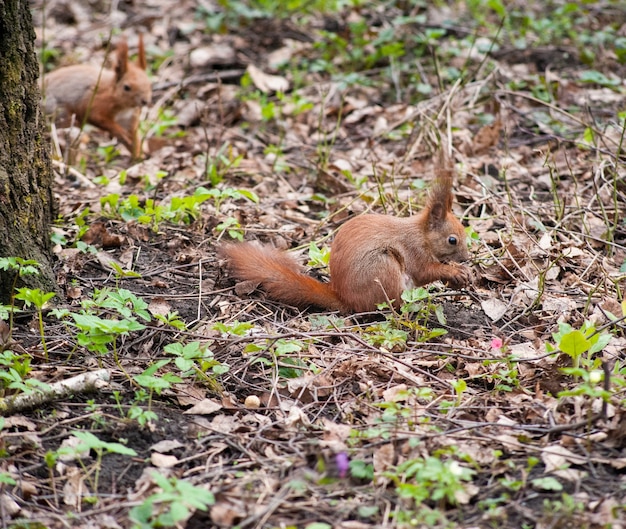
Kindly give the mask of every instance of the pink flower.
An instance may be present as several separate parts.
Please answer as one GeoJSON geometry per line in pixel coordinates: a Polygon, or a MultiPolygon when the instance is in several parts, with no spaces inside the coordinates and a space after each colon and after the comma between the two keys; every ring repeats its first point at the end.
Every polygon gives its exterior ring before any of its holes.
{"type": "Polygon", "coordinates": [[[493,338],[491,342],[491,348],[499,352],[501,349],[503,345],[503,343],[502,339],[498,338],[493,338]]]}

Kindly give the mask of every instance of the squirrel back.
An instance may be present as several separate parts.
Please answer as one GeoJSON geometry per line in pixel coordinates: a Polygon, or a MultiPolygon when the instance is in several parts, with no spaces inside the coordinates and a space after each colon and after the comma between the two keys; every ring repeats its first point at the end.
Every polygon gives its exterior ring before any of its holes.
{"type": "Polygon", "coordinates": [[[138,129],[141,107],[151,103],[151,84],[146,72],[147,64],[142,34],[140,35],[138,60],[136,64],[128,61],[128,46],[125,40],[118,43],[115,52],[113,70],[87,64],[63,67],[46,74],[44,81],[44,106],[46,114],[51,115],[59,126],[69,126],[73,115],[77,126],[89,123],[111,133],[128,148],[134,158],[140,158],[141,152],[138,129]]]}
{"type": "Polygon", "coordinates": [[[219,248],[220,255],[227,259],[229,268],[234,277],[260,284],[270,298],[302,308],[313,306],[344,312],[364,312],[374,310],[377,304],[391,301],[397,308],[401,303],[401,295],[404,290],[424,285],[440,279],[455,287],[465,286],[473,280],[470,267],[457,264],[469,259],[464,227],[452,212],[452,169],[444,166],[440,170],[425,207],[415,216],[403,218],[376,214],[365,214],[351,219],[341,226],[331,246],[330,267],[330,283],[323,283],[302,273],[302,269],[289,255],[270,246],[258,246],[251,243],[226,244],[219,248]]]}

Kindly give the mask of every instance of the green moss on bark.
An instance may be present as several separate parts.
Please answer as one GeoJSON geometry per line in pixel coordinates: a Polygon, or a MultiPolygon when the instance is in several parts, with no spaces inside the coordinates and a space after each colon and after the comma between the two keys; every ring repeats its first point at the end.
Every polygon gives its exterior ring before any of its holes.
{"type": "MultiPolygon", "coordinates": [[[[49,291],[57,291],[52,265],[52,255],[49,228],[54,216],[54,203],[52,191],[53,180],[49,156],[44,139],[43,120],[41,114],[38,81],[39,69],[34,48],[35,37],[29,3],[18,0],[0,0],[0,191],[0,257],[17,256],[38,261],[42,266],[40,275],[25,278],[25,284],[31,288],[36,287],[49,291]]],[[[10,298],[13,275],[0,271],[0,300],[5,302],[10,298]]]]}

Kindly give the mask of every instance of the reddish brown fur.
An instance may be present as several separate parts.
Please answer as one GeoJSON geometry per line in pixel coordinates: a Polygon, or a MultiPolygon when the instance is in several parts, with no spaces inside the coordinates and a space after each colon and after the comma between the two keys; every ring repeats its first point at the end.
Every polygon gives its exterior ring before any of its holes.
{"type": "Polygon", "coordinates": [[[60,68],[46,75],[44,82],[45,109],[47,114],[52,115],[59,126],[69,126],[73,115],[77,124],[90,123],[112,134],[128,148],[134,158],[141,157],[141,145],[138,129],[141,107],[151,102],[151,87],[149,79],[145,71],[147,64],[142,36],[139,35],[139,53],[137,65],[128,61],[128,47],[126,41],[121,41],[116,47],[114,71],[91,65],[76,65],[60,68]]]}
{"type": "Polygon", "coordinates": [[[227,258],[232,274],[239,279],[252,281],[261,285],[270,298],[303,308],[311,305],[344,312],[364,312],[374,310],[377,304],[390,300],[398,307],[402,291],[408,288],[424,285],[436,280],[442,280],[457,288],[471,283],[472,273],[468,267],[457,264],[469,258],[463,226],[452,212],[452,171],[444,168],[440,173],[424,209],[413,217],[400,218],[383,215],[362,215],[346,222],[339,230],[332,244],[330,262],[331,283],[322,283],[302,273],[301,268],[288,254],[267,246],[261,247],[248,243],[224,245],[220,250],[222,255],[227,258]],[[456,238],[456,244],[451,243],[451,237],[456,238]]]}
{"type": "Polygon", "coordinates": [[[224,257],[228,258],[231,266],[231,271],[235,277],[261,284],[271,297],[294,306],[308,306],[312,305],[337,310],[343,308],[330,284],[321,282],[302,273],[302,267],[286,253],[269,246],[261,246],[251,243],[241,243],[221,246],[220,251],[224,257]]]}

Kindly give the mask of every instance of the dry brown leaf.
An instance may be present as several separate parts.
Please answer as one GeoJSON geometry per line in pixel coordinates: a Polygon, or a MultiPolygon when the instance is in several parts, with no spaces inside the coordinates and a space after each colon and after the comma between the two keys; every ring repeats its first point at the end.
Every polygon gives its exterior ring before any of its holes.
{"type": "Polygon", "coordinates": [[[581,300],[577,300],[570,297],[560,296],[555,296],[545,293],[542,297],[542,309],[548,312],[553,312],[559,314],[566,314],[571,312],[582,306],[581,300]]]}
{"type": "Polygon", "coordinates": [[[163,440],[156,443],[151,446],[150,450],[161,453],[166,453],[176,449],[181,448],[185,446],[184,444],[177,440],[163,440]]]}
{"type": "Polygon", "coordinates": [[[481,301],[481,308],[490,319],[495,322],[501,319],[507,312],[509,308],[507,304],[496,298],[494,297],[481,301]]]}
{"type": "Polygon", "coordinates": [[[236,417],[222,414],[216,416],[211,422],[211,428],[218,432],[225,433],[229,433],[233,432],[238,429],[241,425],[240,420],[236,417]]]}
{"type": "Polygon", "coordinates": [[[210,514],[211,520],[217,525],[221,527],[234,527],[240,519],[241,520],[246,514],[246,513],[229,502],[224,501],[220,501],[211,507],[210,514]]]}
{"type": "Polygon", "coordinates": [[[361,522],[354,520],[349,520],[341,522],[337,525],[337,529],[370,529],[372,525],[361,522]]]}
{"type": "Polygon", "coordinates": [[[623,528],[623,524],[619,519],[619,512],[624,510],[619,506],[624,504],[624,498],[620,501],[614,497],[606,497],[597,502],[590,502],[589,506],[589,510],[594,513],[594,522],[600,527],[612,527],[616,529],[620,529],[620,525],[617,524],[620,523],[623,528]]]}
{"type": "Polygon", "coordinates": [[[303,409],[296,405],[293,405],[289,410],[288,417],[284,420],[287,427],[292,429],[297,426],[310,426],[310,421],[303,409]]]}
{"type": "Polygon", "coordinates": [[[1,512],[6,513],[3,515],[9,518],[16,516],[21,510],[21,508],[17,502],[7,494],[2,494],[0,497],[0,506],[1,512]]]}
{"type": "Polygon", "coordinates": [[[175,386],[174,389],[178,403],[182,406],[195,405],[201,402],[205,399],[207,392],[203,387],[199,386],[186,385],[184,388],[179,386],[175,386]]]}
{"type": "Polygon", "coordinates": [[[81,287],[68,286],[65,291],[66,295],[68,299],[80,299],[83,293],[83,291],[81,287]]]}
{"type": "Polygon", "coordinates": [[[256,88],[265,93],[274,92],[286,92],[289,88],[289,83],[287,79],[281,76],[268,74],[252,64],[249,64],[246,70],[256,88]]]}
{"type": "Polygon", "coordinates": [[[84,476],[82,471],[75,467],[68,467],[66,475],[66,480],[63,487],[63,503],[79,511],[82,501],[83,496],[89,495],[90,493],[84,482],[84,476]]]}
{"type": "Polygon", "coordinates": [[[522,343],[514,344],[509,347],[509,354],[516,358],[529,359],[529,360],[537,357],[541,355],[543,351],[538,351],[535,347],[532,342],[524,342],[522,343]]]}
{"type": "Polygon", "coordinates": [[[395,448],[393,443],[387,443],[374,450],[373,457],[373,463],[374,469],[377,473],[381,473],[389,469],[394,465],[396,458],[395,448]]]}
{"type": "Polygon", "coordinates": [[[233,47],[227,43],[213,43],[213,45],[196,48],[191,51],[189,55],[189,63],[192,68],[204,68],[209,65],[222,64],[232,64],[235,60],[235,51],[233,47]]]}
{"type": "Polygon", "coordinates": [[[39,488],[36,482],[31,481],[22,478],[19,481],[22,494],[22,497],[27,500],[39,493],[39,488]]]}
{"type": "Polygon", "coordinates": [[[546,468],[546,472],[551,472],[555,470],[559,470],[565,468],[571,464],[582,465],[586,463],[588,459],[585,457],[574,453],[563,446],[555,444],[544,448],[541,453],[541,458],[546,468]]]}
{"type": "Polygon", "coordinates": [[[406,384],[399,384],[383,391],[382,398],[387,402],[400,402],[405,401],[410,397],[407,393],[408,388],[406,384]]]}
{"type": "Polygon", "coordinates": [[[8,430],[8,429],[17,427],[25,429],[29,431],[36,431],[37,429],[36,425],[33,421],[26,417],[22,415],[13,415],[8,417],[4,418],[4,422],[3,429],[8,430]]]}
{"type": "Polygon", "coordinates": [[[157,452],[153,452],[150,457],[150,460],[153,466],[159,468],[171,468],[178,464],[178,458],[174,456],[162,454],[157,452]]]}
{"type": "Polygon", "coordinates": [[[189,409],[183,412],[184,414],[205,415],[209,415],[213,414],[222,409],[222,405],[216,401],[211,399],[206,398],[196,404],[189,409]]]}
{"type": "Polygon", "coordinates": [[[346,449],[345,442],[349,437],[352,431],[351,425],[337,423],[325,418],[321,421],[323,422],[324,431],[323,440],[319,443],[322,445],[331,447],[336,452],[346,449]]]}
{"type": "Polygon", "coordinates": [[[502,127],[502,122],[500,114],[498,114],[495,120],[490,124],[485,125],[481,127],[474,137],[473,142],[473,153],[478,154],[497,144],[499,140],[500,134],[502,127]]]}
{"type": "Polygon", "coordinates": [[[152,315],[156,315],[165,316],[171,312],[172,312],[171,304],[162,297],[153,297],[148,306],[148,310],[152,315]]]}

